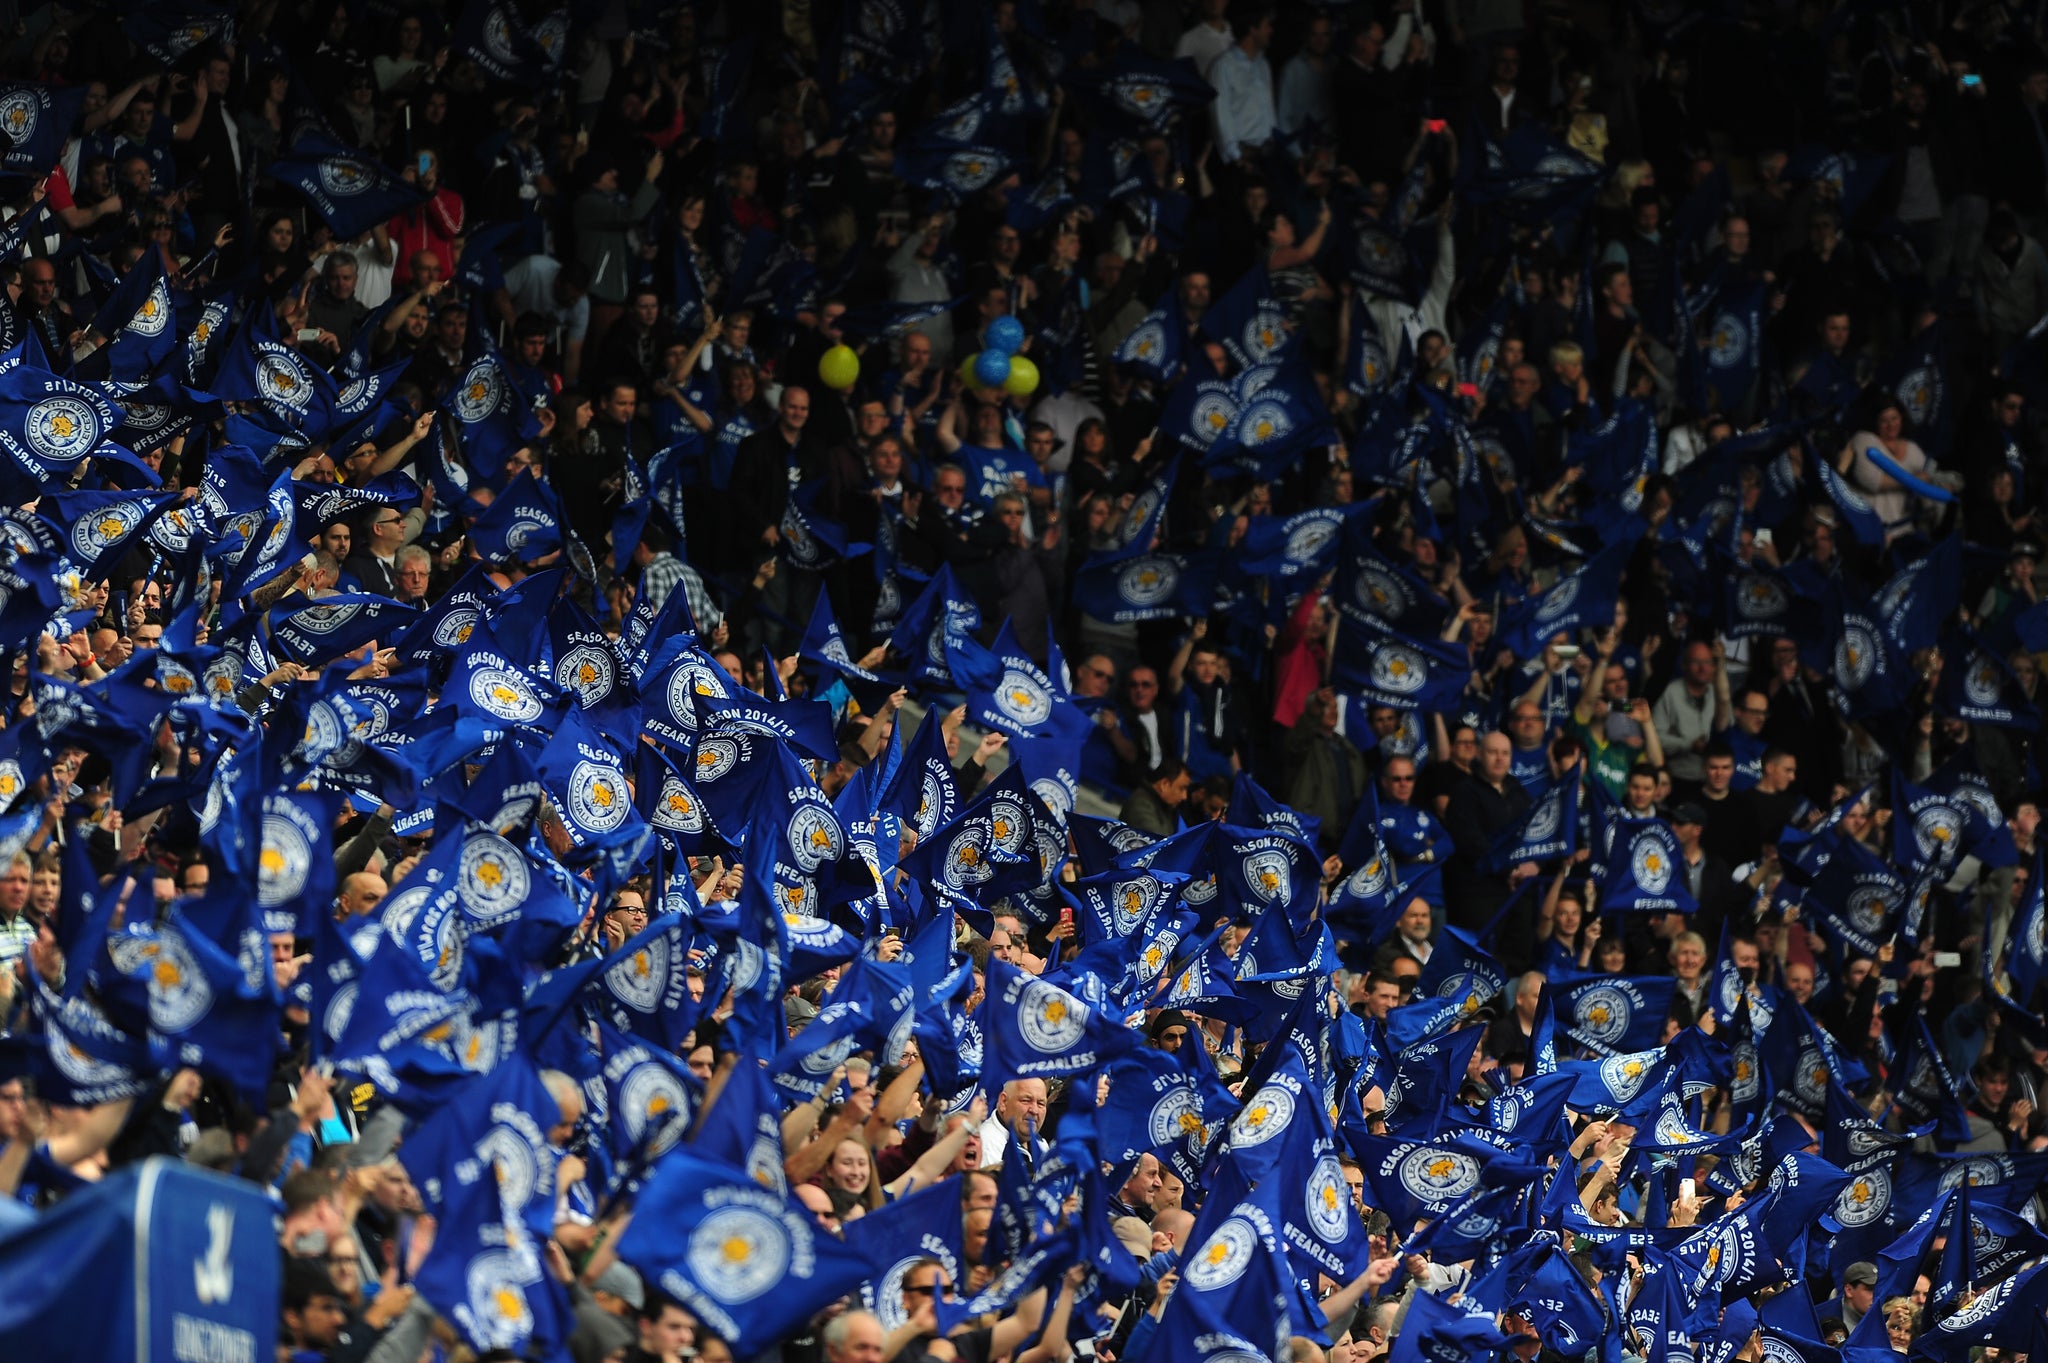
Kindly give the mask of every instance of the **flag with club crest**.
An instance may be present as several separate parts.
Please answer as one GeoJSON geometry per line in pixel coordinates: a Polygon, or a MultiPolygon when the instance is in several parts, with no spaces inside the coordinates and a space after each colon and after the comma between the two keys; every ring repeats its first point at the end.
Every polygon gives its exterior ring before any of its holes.
{"type": "Polygon", "coordinates": [[[1200,320],[1200,333],[1221,345],[1233,363],[1242,369],[1264,364],[1278,357],[1291,337],[1286,309],[1275,293],[1271,278],[1262,264],[1246,272],[1232,288],[1213,303],[1200,320]]]}
{"type": "Polygon", "coordinates": [[[1340,685],[1374,703],[1423,713],[1455,710],[1472,676],[1471,663],[1463,648],[1438,640],[1405,634],[1373,616],[1340,601],[1336,644],[1332,656],[1332,676],[1340,685]]]}
{"type": "Polygon", "coordinates": [[[1616,820],[1600,896],[1598,912],[1694,913],[1698,908],[1685,879],[1683,853],[1668,823],[1658,818],[1626,819],[1616,820]]]}
{"type": "Polygon", "coordinates": [[[299,137],[285,153],[269,164],[269,175],[299,192],[340,241],[349,241],[427,201],[426,191],[401,179],[373,157],[312,131],[299,137]]]}
{"type": "Polygon", "coordinates": [[[65,143],[77,123],[87,92],[85,85],[55,86],[13,80],[0,85],[0,130],[10,141],[0,163],[11,174],[39,178],[57,164],[65,143]]]}
{"type": "Polygon", "coordinates": [[[866,1252],[822,1232],[809,1210],[772,1187],[763,1187],[742,1167],[703,1157],[685,1146],[663,1155],[639,1193],[632,1223],[618,1241],[618,1258],[637,1270],[647,1283],[680,1302],[699,1322],[730,1344],[736,1356],[751,1357],[804,1329],[808,1318],[875,1272],[866,1252]]]}
{"type": "Polygon", "coordinates": [[[984,1034],[983,1087],[992,1090],[1013,1079],[1083,1074],[1101,1067],[1139,1044],[1138,1034],[1125,1027],[1121,1018],[1096,1011],[1068,992],[993,958],[988,966],[987,1016],[981,1020],[984,1034]]]}
{"type": "Polygon", "coordinates": [[[1140,377],[1163,383],[1173,381],[1182,369],[1185,329],[1177,289],[1170,289],[1121,342],[1112,356],[1112,361],[1140,377]]]}

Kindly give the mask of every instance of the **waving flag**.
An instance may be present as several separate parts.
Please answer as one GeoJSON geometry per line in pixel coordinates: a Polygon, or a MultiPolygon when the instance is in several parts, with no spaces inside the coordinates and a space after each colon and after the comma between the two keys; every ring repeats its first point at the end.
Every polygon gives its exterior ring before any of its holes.
{"type": "Polygon", "coordinates": [[[1263,480],[1275,479],[1299,462],[1306,452],[1342,442],[1309,372],[1299,364],[1274,367],[1267,364],[1240,376],[1235,415],[1227,429],[1209,445],[1204,455],[1204,468],[1230,467],[1263,480]]]}
{"type": "Polygon", "coordinates": [[[1266,268],[1260,264],[1244,274],[1238,282],[1206,311],[1200,323],[1201,334],[1219,343],[1235,365],[1244,370],[1276,359],[1290,339],[1286,310],[1275,294],[1266,268]]]}
{"type": "MultiPolygon", "coordinates": [[[[521,1130],[460,1164],[467,1181],[451,1170],[452,1183],[445,1199],[437,1203],[438,1226],[416,1279],[419,1296],[456,1327],[476,1350],[518,1353],[561,1349],[575,1323],[565,1290],[550,1273],[540,1248],[545,1238],[510,1213],[510,1197],[524,1175],[528,1133],[521,1130]]],[[[421,1179],[420,1167],[408,1160],[416,1185],[421,1179]]]]}
{"type": "Polygon", "coordinates": [[[11,142],[0,163],[11,174],[39,177],[49,171],[58,161],[66,141],[78,121],[87,91],[85,85],[53,86],[17,81],[0,84],[0,130],[11,142]]]}
{"type": "Polygon", "coordinates": [[[1580,778],[1576,769],[1558,779],[1542,776],[1526,813],[1500,836],[1484,861],[1492,870],[1503,871],[1519,863],[1553,861],[1572,855],[1576,847],[1579,818],[1580,778]]]}
{"type": "Polygon", "coordinates": [[[1249,575],[1286,578],[1318,575],[1327,570],[1336,554],[1339,543],[1375,504],[1367,502],[1344,507],[1311,509],[1289,517],[1261,516],[1251,518],[1237,547],[1239,569],[1249,575]]]}
{"type": "Polygon", "coordinates": [[[1128,369],[1138,376],[1162,383],[1174,381],[1182,368],[1185,330],[1177,289],[1170,289],[1121,342],[1112,356],[1112,362],[1128,369]]]}
{"type": "Polygon", "coordinates": [[[864,1306],[877,1315],[886,1333],[908,1322],[911,1301],[903,1286],[912,1269],[935,1260],[944,1272],[943,1282],[964,1286],[966,1269],[962,1212],[957,1191],[949,1181],[922,1188],[846,1225],[846,1242],[876,1270],[860,1284],[864,1306]]]}
{"type": "Polygon", "coordinates": [[[982,727],[1023,739],[1046,737],[1074,744],[1087,736],[1091,721],[1077,709],[1063,688],[1042,670],[1017,643],[1006,618],[991,648],[985,648],[966,635],[946,639],[948,670],[956,685],[964,689],[970,717],[982,727]]]}
{"type": "Polygon", "coordinates": [[[523,470],[470,528],[470,535],[480,557],[487,563],[532,562],[543,560],[563,550],[567,531],[566,517],[553,486],[536,478],[531,470],[523,470]]]}
{"type": "Polygon", "coordinates": [[[988,994],[982,1021],[985,1039],[983,1086],[993,1089],[1012,1079],[1080,1074],[1098,1068],[1139,1044],[1137,1034],[1122,1025],[1122,1019],[1097,1012],[1067,991],[1021,972],[1004,962],[992,959],[988,966],[988,994]]]}
{"type": "MultiPolygon", "coordinates": [[[[136,924],[108,940],[109,954],[120,973],[147,983],[151,1054],[158,1066],[187,1065],[224,1080],[252,1101],[259,1101],[266,1090],[279,1039],[280,1005],[259,927],[249,926],[256,939],[255,965],[246,964],[249,943],[239,938],[229,947],[197,928],[188,913],[189,905],[173,909],[168,920],[154,926],[136,924]]],[[[212,892],[228,899],[236,894],[232,884],[212,892]]]]}
{"type": "Polygon", "coordinates": [[[287,153],[270,163],[269,172],[273,178],[299,191],[340,240],[351,240],[427,201],[427,193],[397,177],[375,159],[312,131],[299,137],[287,153]]]}
{"type": "Polygon", "coordinates": [[[142,381],[152,377],[169,357],[179,340],[173,300],[161,250],[153,246],[143,252],[99,310],[94,327],[110,337],[112,373],[117,380],[142,381]]]}
{"type": "Polygon", "coordinates": [[[1109,624],[1207,615],[1214,603],[1219,558],[1212,554],[1140,553],[1133,557],[1098,556],[1083,565],[1075,576],[1072,599],[1086,614],[1109,624]]]}
{"type": "Polygon", "coordinates": [[[1560,578],[1548,588],[1505,609],[1498,629],[1502,644],[1520,658],[1536,657],[1555,634],[1611,625],[1619,595],[1621,575],[1635,547],[1634,536],[1622,536],[1569,575],[1560,578]]]}
{"type": "Polygon", "coordinates": [[[138,538],[146,536],[159,519],[182,499],[178,492],[148,493],[116,492],[70,492],[45,494],[37,507],[54,529],[67,537],[66,554],[79,566],[86,582],[105,581],[138,538]]]}
{"type": "Polygon", "coordinates": [[[637,1198],[634,1220],[618,1243],[618,1255],[650,1283],[677,1300],[740,1355],[749,1358],[801,1330],[811,1314],[852,1289],[873,1271],[865,1253],[820,1231],[808,1210],[772,1188],[764,1188],[743,1168],[700,1157],[686,1148],[665,1154],[637,1198]]]}
{"type": "Polygon", "coordinates": [[[1393,562],[1380,554],[1359,522],[1350,525],[1341,539],[1332,589],[1336,600],[1348,602],[1407,634],[1428,637],[1438,633],[1450,611],[1449,602],[1439,594],[1408,564],[1393,562]]]}
{"type": "Polygon", "coordinates": [[[1937,464],[1947,459],[1953,434],[1955,407],[1948,381],[1955,362],[1948,351],[1948,326],[1938,322],[1924,328],[1902,349],[1896,352],[1878,371],[1875,381],[1897,400],[1910,426],[1910,432],[1937,464]]]}
{"type": "Polygon", "coordinates": [[[538,420],[497,351],[486,344],[445,398],[442,407],[455,418],[469,466],[487,480],[498,478],[508,458],[520,448],[540,441],[538,420]]]}
{"type": "Polygon", "coordinates": [[[287,430],[324,429],[335,395],[335,385],[327,374],[284,343],[276,333],[276,315],[270,307],[252,306],[225,355],[213,383],[214,395],[225,399],[258,403],[269,418],[287,430]]]}
{"type": "Polygon", "coordinates": [[[1091,68],[1072,67],[1062,75],[1062,83],[1084,96],[1088,107],[1112,126],[1121,125],[1133,131],[1156,132],[1168,129],[1179,119],[1209,106],[1216,94],[1189,58],[1163,60],[1149,55],[1127,43],[1120,44],[1113,60],[1091,68]]]}
{"type": "MultiPolygon", "coordinates": [[[[1409,1296],[1405,1319],[1391,1341],[1386,1363],[1485,1363],[1503,1357],[1513,1338],[1500,1332],[1492,1310],[1474,1309],[1464,1303],[1454,1304],[1430,1292],[1418,1291],[1409,1296]]],[[[1457,1262],[1458,1248],[1440,1247],[1436,1251],[1445,1262],[1457,1262]]],[[[1424,1234],[1438,1225],[1434,1221],[1424,1234]]]]}
{"type": "Polygon", "coordinates": [[[1289,1338],[1312,1326],[1296,1317],[1298,1295],[1286,1282],[1287,1253],[1282,1236],[1281,1194],[1276,1181],[1269,1179],[1233,1198],[1222,1193],[1239,1193],[1242,1185],[1212,1192],[1189,1236],[1190,1250],[1183,1256],[1179,1283],[1158,1322],[1149,1358],[1197,1363],[1218,1363],[1241,1358],[1277,1358],[1289,1355],[1289,1338]]]}
{"type": "Polygon", "coordinates": [[[1669,824],[1660,819],[1623,819],[1616,821],[1597,912],[1694,913],[1698,907],[1685,880],[1683,854],[1669,824]]]}
{"type": "Polygon", "coordinates": [[[1551,984],[1554,1012],[1565,1035],[1604,1057],[1651,1050],[1661,1041],[1675,991],[1675,980],[1666,976],[1601,976],[1586,980],[1551,984]]]}
{"type": "Polygon", "coordinates": [[[1424,713],[1455,710],[1471,677],[1471,664],[1463,648],[1435,639],[1425,639],[1403,634],[1370,615],[1340,601],[1337,638],[1332,661],[1332,675],[1339,683],[1371,702],[1424,713]]]}
{"type": "Polygon", "coordinates": [[[1909,869],[1929,868],[1943,875],[1952,870],[1962,857],[1962,844],[1969,817],[1967,811],[1948,799],[1906,780],[1899,765],[1892,766],[1892,861],[1909,869]]]}
{"type": "MultiPolygon", "coordinates": [[[[121,423],[116,411],[97,388],[58,377],[24,363],[0,373],[0,445],[26,476],[42,484],[69,473],[121,423]]],[[[4,104],[0,104],[0,121],[6,117],[4,104]]]]}
{"type": "Polygon", "coordinates": [[[1975,633],[1962,625],[1952,625],[1942,641],[1942,667],[1935,694],[1935,707],[1942,714],[1976,724],[2033,731],[2040,727],[2041,711],[2025,691],[2009,664],[1997,651],[1986,648],[1975,633]]]}

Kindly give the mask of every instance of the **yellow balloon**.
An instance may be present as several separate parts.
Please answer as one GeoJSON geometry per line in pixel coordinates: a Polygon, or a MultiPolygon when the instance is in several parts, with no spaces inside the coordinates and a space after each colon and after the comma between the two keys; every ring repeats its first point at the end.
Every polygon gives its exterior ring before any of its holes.
{"type": "Polygon", "coordinates": [[[1003,386],[1005,393],[1016,396],[1028,396],[1038,387],[1040,380],[1039,372],[1034,362],[1019,353],[1011,357],[1009,377],[1003,386]]]}
{"type": "Polygon", "coordinates": [[[818,371],[820,379],[829,389],[849,389],[858,379],[860,370],[859,359],[856,353],[848,346],[841,344],[828,349],[821,358],[818,371]]]}

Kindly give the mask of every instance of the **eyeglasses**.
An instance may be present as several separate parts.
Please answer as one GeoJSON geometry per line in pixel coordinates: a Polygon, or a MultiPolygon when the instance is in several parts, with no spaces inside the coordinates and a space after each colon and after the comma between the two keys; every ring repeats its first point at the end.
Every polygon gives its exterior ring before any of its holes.
{"type": "Polygon", "coordinates": [[[938,1289],[936,1285],[916,1286],[906,1284],[900,1289],[907,1295],[936,1295],[938,1289]]]}

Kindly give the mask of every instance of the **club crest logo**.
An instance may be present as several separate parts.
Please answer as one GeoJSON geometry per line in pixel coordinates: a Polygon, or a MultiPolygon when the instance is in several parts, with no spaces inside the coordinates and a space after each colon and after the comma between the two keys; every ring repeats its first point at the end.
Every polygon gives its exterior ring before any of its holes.
{"type": "Polygon", "coordinates": [[[727,675],[717,665],[686,657],[672,672],[666,690],[668,705],[677,722],[687,728],[695,728],[697,723],[697,707],[699,700],[722,701],[730,699],[727,675]]]}
{"type": "Polygon", "coordinates": [[[208,1014],[213,1000],[212,988],[187,945],[176,935],[166,933],[155,938],[143,954],[146,958],[150,1021],[155,1030],[174,1034],[184,1032],[208,1014]]]}
{"type": "Polygon", "coordinates": [[[1574,1004],[1575,1029],[1586,1037],[1603,1045],[1611,1045],[1626,1035],[1633,1018],[1633,1001],[1625,990],[1610,986],[1600,986],[1580,994],[1574,1004]]]}
{"type": "Polygon", "coordinates": [[[1753,572],[1740,578],[1735,591],[1735,608],[1744,619],[1754,621],[1767,621],[1779,619],[1789,608],[1789,598],[1785,590],[1774,578],[1753,572]]]}
{"type": "Polygon", "coordinates": [[[1673,858],[1663,839],[1654,831],[1647,830],[1636,835],[1630,848],[1630,870],[1640,889],[1648,895],[1661,895],[1670,883],[1673,872],[1673,858]]]}
{"type": "Polygon", "coordinates": [[[1371,679],[1375,686],[1388,693],[1405,696],[1420,690],[1428,681],[1428,667],[1421,654],[1405,646],[1394,645],[1380,647],[1373,655],[1369,669],[1371,679]]]}
{"type": "Polygon", "coordinates": [[[0,128],[11,138],[14,145],[19,147],[33,139],[41,116],[41,102],[34,91],[17,88],[0,95],[0,128]]]}
{"type": "Polygon", "coordinates": [[[1164,359],[1168,346],[1168,337],[1164,326],[1158,321],[1149,319],[1140,323],[1126,339],[1117,358],[1123,362],[1157,366],[1164,359]]]}
{"type": "Polygon", "coordinates": [[[1576,576],[1559,578],[1544,595],[1538,605],[1535,618],[1539,623],[1548,624],[1559,620],[1570,611],[1580,592],[1580,581],[1576,576]]]}
{"type": "Polygon", "coordinates": [[[1749,354],[1750,342],[1749,328],[1744,321],[1734,313],[1724,312],[1717,316],[1707,346],[1707,359],[1711,367],[1726,369],[1741,365],[1749,354]]]}
{"type": "Polygon", "coordinates": [[[528,1276],[520,1271],[520,1259],[508,1250],[485,1251],[470,1261],[465,1276],[468,1323],[479,1342],[493,1348],[516,1348],[526,1343],[533,1329],[533,1316],[522,1281],[528,1276]]]}
{"type": "Polygon", "coordinates": [[[659,1006],[670,971],[671,960],[669,936],[665,933],[657,933],[647,938],[628,956],[607,968],[603,977],[610,992],[622,1003],[640,1013],[652,1015],[659,1006]]]}
{"type": "Polygon", "coordinates": [[[1242,1217],[1232,1216],[1224,1221],[1184,1267],[1183,1272],[1189,1286],[1203,1292],[1214,1291],[1234,1282],[1247,1268],[1259,1246],[1259,1236],[1255,1227],[1242,1217]]]}
{"type": "Polygon", "coordinates": [[[1989,707],[1998,705],[2003,691],[2003,675],[1997,663],[1987,656],[1980,654],[1973,657],[1964,671],[1964,688],[1967,698],[1975,705],[1989,707]]]}
{"type": "Polygon", "coordinates": [[[1172,559],[1162,556],[1149,556],[1126,565],[1117,576],[1117,591],[1119,598],[1132,607],[1147,608],[1165,603],[1175,595],[1179,585],[1179,567],[1172,559]]]}
{"type": "Polygon", "coordinates": [[[1386,892],[1392,886],[1387,856],[1382,852],[1376,852],[1347,878],[1344,889],[1347,896],[1355,898],[1374,898],[1386,892]]]}
{"type": "Polygon", "coordinates": [[[348,198],[363,193],[374,186],[376,174],[364,165],[351,159],[329,158],[319,163],[316,173],[320,187],[329,195],[336,198],[348,198]]]}
{"type": "Polygon", "coordinates": [[[1154,1147],[1167,1145],[1201,1125],[1199,1105],[1191,1085],[1175,1084],[1156,1100],[1148,1116],[1147,1131],[1154,1147]]]}
{"type": "Polygon", "coordinates": [[[1011,667],[1005,670],[993,696],[995,707],[1004,717],[1024,728],[1033,728],[1050,718],[1054,702],[1052,695],[1039,680],[1020,668],[1011,667]]]}
{"type": "Polygon", "coordinates": [[[100,415],[90,404],[75,397],[61,395],[43,398],[31,406],[24,420],[23,428],[26,441],[35,455],[52,464],[70,464],[84,457],[99,443],[105,431],[100,415]]]}
{"type": "Polygon", "coordinates": [[[474,918],[492,921],[517,911],[526,900],[531,884],[529,865],[523,853],[509,842],[493,833],[472,833],[465,839],[459,859],[457,881],[464,911],[474,918]]]}
{"type": "Polygon", "coordinates": [[[1033,979],[1025,983],[1017,1005],[1017,1018],[1020,1032],[1031,1047],[1043,1054],[1057,1054],[1066,1051],[1082,1039],[1090,1016],[1088,1007],[1056,987],[1033,979]]]}
{"type": "Polygon", "coordinates": [[[572,818],[584,828],[597,833],[609,833],[624,823],[632,806],[622,774],[617,768],[586,760],[576,763],[571,773],[567,790],[567,807],[572,818]]]}
{"type": "Polygon", "coordinates": [[[1339,1244],[1344,1240],[1351,1224],[1352,1204],[1340,1163],[1334,1155],[1324,1154],[1318,1160],[1309,1177],[1306,1193],[1305,1207],[1308,1223],[1316,1235],[1326,1243],[1339,1244]]]}
{"type": "Polygon", "coordinates": [[[468,693],[472,701],[492,716],[513,723],[531,723],[540,718],[545,708],[528,680],[516,672],[495,665],[475,668],[469,679],[468,693]]]}
{"type": "Polygon", "coordinates": [[[1290,1126],[1296,1107],[1295,1095],[1284,1086],[1270,1083],[1260,1089],[1229,1124],[1230,1141],[1233,1148],[1245,1148],[1257,1146],[1281,1134],[1290,1126]]]}
{"type": "Polygon", "coordinates": [[[1411,1151],[1400,1159],[1397,1174],[1401,1186],[1419,1201],[1426,1203],[1445,1203],[1462,1196],[1478,1185],[1480,1174],[1479,1163],[1470,1156],[1458,1151],[1440,1147],[1423,1147],[1411,1151]]]}
{"type": "Polygon", "coordinates": [[[1227,393],[1212,390],[1199,396],[1194,403],[1190,418],[1190,432],[1201,447],[1206,448],[1230,429],[1237,415],[1237,405],[1227,393]]]}
{"type": "Polygon", "coordinates": [[[987,816],[987,827],[992,850],[1008,857],[1019,857],[1031,832],[1031,822],[1024,808],[1016,800],[1005,795],[994,798],[990,804],[987,816]]]}
{"type": "Polygon", "coordinates": [[[257,887],[259,907],[266,909],[277,908],[297,900],[304,890],[313,854],[313,847],[297,823],[283,815],[267,815],[262,822],[262,848],[259,855],[257,887]]]}
{"type": "MultiPolygon", "coordinates": [[[[1295,422],[1283,403],[1268,399],[1256,402],[1245,408],[1238,421],[1239,442],[1247,447],[1257,448],[1284,440],[1294,430],[1295,422]]],[[[1289,539],[1288,552],[1290,558],[1304,559],[1331,536],[1326,531],[1306,553],[1296,554],[1295,539],[1318,522],[1311,522],[1309,526],[1299,527],[1289,539]]]]}
{"type": "Polygon", "coordinates": [[[651,1060],[633,1067],[622,1082],[613,1109],[613,1117],[623,1122],[629,1142],[637,1147],[644,1142],[646,1155],[657,1156],[673,1146],[682,1134],[691,1112],[690,1094],[675,1073],[657,1061],[651,1060]]]}
{"type": "Polygon", "coordinates": [[[1917,853],[1922,862],[1952,860],[1959,852],[1964,822],[1958,811],[1946,803],[1931,803],[1914,815],[1913,834],[1917,853]]]}
{"type": "Polygon", "coordinates": [[[255,386],[261,398],[295,412],[304,412],[310,404],[314,389],[310,376],[295,358],[280,349],[270,348],[263,352],[255,366],[255,386]]]}
{"type": "Polygon", "coordinates": [[[72,546],[84,563],[91,564],[102,554],[121,544],[139,525],[145,513],[140,505],[131,501],[110,503],[73,524],[70,538],[72,546]]]}
{"type": "Polygon", "coordinates": [[[843,830],[832,811],[817,804],[801,804],[794,811],[787,832],[788,846],[797,864],[806,873],[815,871],[822,865],[839,860],[844,853],[845,841],[843,830]]]}
{"type": "Polygon", "coordinates": [[[1265,904],[1287,904],[1291,897],[1291,864],[1285,853],[1271,849],[1262,849],[1246,856],[1241,865],[1242,878],[1247,891],[1254,898],[1265,904]]]}
{"type": "Polygon", "coordinates": [[[1599,1063],[1598,1072],[1601,1081],[1618,1104],[1626,1104],[1641,1092],[1652,1076],[1656,1052],[1646,1052],[1609,1057],[1599,1063]]]}
{"type": "Polygon", "coordinates": [[[1854,1229],[1869,1225],[1883,1218],[1890,1209],[1892,1185],[1889,1173],[1879,1166],[1856,1174],[1838,1196],[1834,1211],[1835,1218],[1845,1228],[1854,1229]]]}
{"type": "Polygon", "coordinates": [[[554,673],[555,683],[561,689],[575,692],[582,707],[589,708],[603,700],[612,690],[616,673],[616,662],[613,654],[608,650],[587,644],[577,644],[558,657],[554,673]]]}

